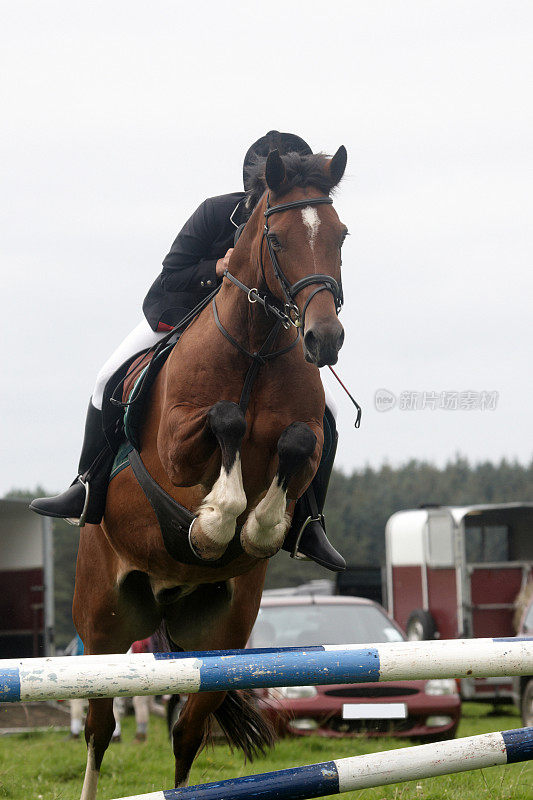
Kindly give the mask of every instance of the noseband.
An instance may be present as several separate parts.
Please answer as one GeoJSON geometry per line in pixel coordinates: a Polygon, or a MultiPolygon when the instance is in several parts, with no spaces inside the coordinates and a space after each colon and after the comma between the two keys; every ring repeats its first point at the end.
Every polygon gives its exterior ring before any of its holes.
{"type": "Polygon", "coordinates": [[[324,290],[329,291],[333,296],[337,315],[343,304],[342,286],[331,276],[319,273],[310,274],[291,284],[279,264],[272,242],[269,237],[269,217],[276,213],[296,208],[301,208],[313,205],[332,204],[332,199],[328,197],[311,198],[270,206],[268,193],[266,208],[264,212],[265,221],[260,248],[260,265],[263,281],[267,284],[263,260],[263,244],[265,239],[275,276],[282,289],[286,302],[286,311],[292,324],[296,327],[304,327],[307,307],[315,295],[324,290]],[[300,313],[295,300],[297,296],[304,288],[314,284],[319,284],[306,300],[300,317],[300,313]]]}

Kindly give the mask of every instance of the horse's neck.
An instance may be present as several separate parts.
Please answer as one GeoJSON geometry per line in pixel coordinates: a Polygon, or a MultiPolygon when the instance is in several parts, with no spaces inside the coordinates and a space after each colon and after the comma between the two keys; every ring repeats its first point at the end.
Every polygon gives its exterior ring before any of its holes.
{"type": "MultiPolygon", "coordinates": [[[[226,280],[216,299],[218,313],[223,326],[248,352],[257,352],[265,341],[276,322],[273,317],[267,315],[259,303],[250,303],[247,293],[226,280]]],[[[246,276],[240,271],[236,275],[248,288],[257,288],[257,283],[252,281],[248,282],[246,276]]],[[[282,330],[276,342],[276,347],[287,338],[285,335],[286,331],[282,330]]]]}
{"type": "MultiPolygon", "coordinates": [[[[259,303],[251,303],[246,292],[226,279],[217,298],[217,307],[223,324],[231,334],[250,352],[257,352],[276,323],[275,317],[267,314],[259,303]]],[[[238,242],[231,260],[230,271],[246,286],[264,291],[263,279],[259,265],[260,234],[254,233],[254,227],[250,226],[251,230],[244,233],[242,239],[238,242]]],[[[294,337],[294,331],[281,329],[273,350],[282,347],[294,337]]]]}

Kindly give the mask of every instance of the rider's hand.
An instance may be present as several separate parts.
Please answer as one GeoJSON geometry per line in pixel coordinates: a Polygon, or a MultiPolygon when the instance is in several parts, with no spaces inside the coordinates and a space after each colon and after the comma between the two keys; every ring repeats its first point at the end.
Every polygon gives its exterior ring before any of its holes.
{"type": "Polygon", "coordinates": [[[216,273],[217,277],[222,277],[225,270],[229,268],[229,263],[231,255],[233,251],[233,248],[229,248],[224,257],[218,260],[216,264],[216,273]]]}

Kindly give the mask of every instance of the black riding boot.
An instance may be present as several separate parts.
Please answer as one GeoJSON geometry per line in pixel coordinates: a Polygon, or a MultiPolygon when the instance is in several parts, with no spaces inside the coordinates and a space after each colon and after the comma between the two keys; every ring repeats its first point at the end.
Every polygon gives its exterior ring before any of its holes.
{"type": "Polygon", "coordinates": [[[109,476],[114,459],[114,455],[109,447],[102,428],[102,413],[90,402],[86,420],[84,437],[77,476],[69,488],[57,496],[36,499],[31,502],[30,509],[41,515],[72,520],[81,527],[86,523],[100,524],[104,510],[109,476]]]}
{"type": "Polygon", "coordinates": [[[297,502],[291,525],[287,534],[282,548],[290,553],[292,558],[309,559],[332,571],[339,572],[346,569],[346,563],[343,557],[332,545],[326,535],[324,519],[322,514],[337,447],[338,436],[333,416],[326,410],[326,422],[330,425],[332,436],[332,442],[328,452],[322,459],[314,479],[304,494],[297,502]]]}

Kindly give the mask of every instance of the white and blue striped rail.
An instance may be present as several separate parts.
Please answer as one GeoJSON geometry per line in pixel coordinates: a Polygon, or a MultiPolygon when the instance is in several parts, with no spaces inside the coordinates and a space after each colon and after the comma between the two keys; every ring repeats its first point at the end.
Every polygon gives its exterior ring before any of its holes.
{"type": "Polygon", "coordinates": [[[132,796],[119,800],[225,800],[252,800],[257,797],[263,800],[303,800],[400,782],[520,762],[533,759],[533,727],[480,735],[439,743],[429,744],[324,762],[296,768],[227,780],[180,789],[173,789],[132,796]]]}
{"type": "Polygon", "coordinates": [[[313,684],[317,685],[424,679],[447,677],[491,677],[533,675],[533,638],[514,638],[383,643],[368,645],[332,645],[291,648],[183,653],[105,655],[8,660],[0,660],[0,702],[166,694],[313,684]]]}

